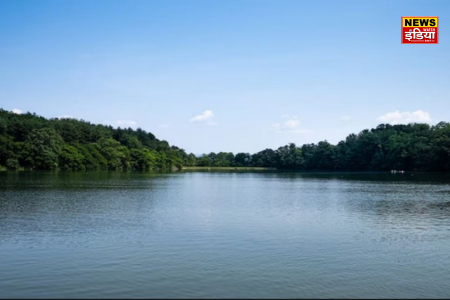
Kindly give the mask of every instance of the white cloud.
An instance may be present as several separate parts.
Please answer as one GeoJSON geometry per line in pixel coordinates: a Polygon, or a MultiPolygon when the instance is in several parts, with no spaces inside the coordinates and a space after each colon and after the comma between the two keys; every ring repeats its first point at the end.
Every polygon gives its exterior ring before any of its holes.
{"type": "Polygon", "coordinates": [[[284,119],[288,119],[285,121],[280,123],[276,123],[272,124],[272,127],[275,132],[280,133],[286,132],[295,133],[305,133],[309,132],[309,130],[300,128],[300,121],[299,121],[297,116],[293,116],[291,117],[288,115],[282,115],[281,117],[284,119]]]}
{"type": "Polygon", "coordinates": [[[210,120],[214,115],[212,111],[208,110],[206,110],[201,114],[194,117],[190,119],[190,122],[202,122],[210,120]]]}
{"type": "Polygon", "coordinates": [[[189,120],[190,122],[194,122],[201,123],[212,126],[219,124],[217,123],[212,121],[213,116],[214,118],[214,113],[210,110],[206,110],[201,114],[194,117],[189,120]]]}
{"type": "Polygon", "coordinates": [[[137,125],[138,124],[134,121],[130,120],[117,120],[116,123],[118,126],[123,127],[133,127],[137,125]]]}
{"type": "Polygon", "coordinates": [[[387,113],[384,115],[379,117],[377,120],[382,122],[384,123],[388,123],[392,125],[398,124],[421,123],[430,123],[432,120],[429,113],[421,110],[416,110],[418,111],[411,112],[407,111],[405,112],[400,112],[398,111],[387,113]]]}
{"type": "Polygon", "coordinates": [[[341,116],[340,120],[346,122],[348,122],[352,120],[353,118],[351,116],[347,115],[342,115],[344,116],[341,116]]]}
{"type": "Polygon", "coordinates": [[[12,110],[13,113],[18,114],[22,114],[22,110],[15,108],[12,110]]]}

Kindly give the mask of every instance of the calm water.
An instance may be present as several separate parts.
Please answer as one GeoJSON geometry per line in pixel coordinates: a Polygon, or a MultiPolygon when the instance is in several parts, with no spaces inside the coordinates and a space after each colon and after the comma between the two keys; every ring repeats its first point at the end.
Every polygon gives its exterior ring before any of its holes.
{"type": "Polygon", "coordinates": [[[27,173],[1,172],[0,177],[0,297],[79,297],[117,297],[148,298],[155,297],[262,298],[343,297],[450,298],[450,176],[441,174],[315,174],[260,172],[192,172],[161,174],[123,173],[27,173]]]}

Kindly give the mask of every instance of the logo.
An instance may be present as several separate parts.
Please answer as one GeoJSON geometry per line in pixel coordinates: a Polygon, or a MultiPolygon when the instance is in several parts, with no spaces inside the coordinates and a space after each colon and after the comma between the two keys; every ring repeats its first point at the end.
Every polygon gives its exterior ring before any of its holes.
{"type": "Polygon", "coordinates": [[[438,16],[434,17],[402,17],[402,44],[438,44],[438,16]]]}

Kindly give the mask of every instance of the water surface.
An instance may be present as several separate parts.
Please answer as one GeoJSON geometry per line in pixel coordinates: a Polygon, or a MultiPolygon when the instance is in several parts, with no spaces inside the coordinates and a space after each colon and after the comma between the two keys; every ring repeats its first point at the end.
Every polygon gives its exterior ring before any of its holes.
{"type": "Polygon", "coordinates": [[[388,298],[450,298],[450,176],[443,174],[375,174],[268,172],[186,172],[161,174],[151,173],[76,173],[0,172],[0,298],[86,298],[125,298],[237,298],[388,298]]]}

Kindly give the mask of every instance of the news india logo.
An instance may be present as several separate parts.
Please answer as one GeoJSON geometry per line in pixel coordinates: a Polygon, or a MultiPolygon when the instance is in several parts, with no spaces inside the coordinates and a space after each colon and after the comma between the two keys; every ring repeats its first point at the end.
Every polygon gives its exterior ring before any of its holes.
{"type": "Polygon", "coordinates": [[[438,16],[434,17],[402,17],[402,44],[438,44],[438,16]]]}

